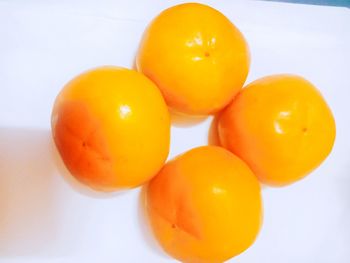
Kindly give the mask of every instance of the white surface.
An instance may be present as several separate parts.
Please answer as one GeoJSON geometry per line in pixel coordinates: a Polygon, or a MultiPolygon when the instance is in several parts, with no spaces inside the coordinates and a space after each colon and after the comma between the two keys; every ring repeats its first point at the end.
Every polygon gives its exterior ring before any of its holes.
{"type": "MultiPolygon", "coordinates": [[[[80,262],[146,262],[159,263],[174,262],[155,247],[142,219],[138,202],[140,189],[110,196],[95,194],[74,183],[62,166],[51,143],[49,125],[51,106],[57,93],[64,84],[75,75],[89,68],[109,64],[131,67],[138,42],[147,23],[162,9],[179,1],[82,1],[0,1],[0,223],[0,262],[28,263],[37,262],[71,263],[80,262]]],[[[349,76],[350,46],[350,9],[243,1],[205,1],[225,13],[242,31],[250,44],[252,61],[248,82],[268,74],[285,72],[300,74],[312,81],[322,92],[333,110],[337,124],[337,138],[333,152],[324,164],[306,179],[290,187],[279,189],[263,189],[265,208],[264,225],[256,243],[247,251],[229,262],[290,263],[328,263],[332,262],[347,263],[350,257],[350,120],[350,80],[349,76]]],[[[210,119],[196,126],[184,128],[172,127],[171,157],[197,145],[206,144],[210,119]]]]}

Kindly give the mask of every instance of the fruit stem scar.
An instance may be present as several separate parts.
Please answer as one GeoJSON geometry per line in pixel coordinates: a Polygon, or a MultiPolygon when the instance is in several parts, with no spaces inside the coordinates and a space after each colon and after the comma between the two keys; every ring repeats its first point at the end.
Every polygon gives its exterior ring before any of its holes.
{"type": "Polygon", "coordinates": [[[190,231],[192,230],[185,228],[187,227],[180,226],[182,225],[176,222],[177,220],[178,222],[178,209],[175,210],[175,218],[173,219],[171,219],[165,216],[157,210],[158,209],[153,208],[154,211],[157,215],[168,223],[170,224],[171,228],[177,231],[181,231],[196,239],[200,239],[201,238],[199,233],[196,233],[196,231],[190,231]]]}
{"type": "MultiPolygon", "coordinates": [[[[85,150],[88,150],[94,152],[98,157],[98,159],[105,161],[110,163],[110,159],[109,157],[104,155],[103,153],[99,151],[94,147],[90,146],[87,141],[98,129],[98,127],[93,128],[89,134],[84,138],[82,138],[75,133],[66,123],[64,126],[64,127],[68,133],[72,135],[76,140],[81,141],[82,145],[83,148],[89,148],[85,150]]],[[[83,153],[83,149],[80,152],[79,156],[76,161],[77,163],[81,158],[83,153]]]]}

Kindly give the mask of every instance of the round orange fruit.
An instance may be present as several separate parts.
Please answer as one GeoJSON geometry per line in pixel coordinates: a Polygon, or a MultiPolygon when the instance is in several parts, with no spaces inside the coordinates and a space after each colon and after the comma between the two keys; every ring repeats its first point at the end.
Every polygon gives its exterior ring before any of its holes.
{"type": "Polygon", "coordinates": [[[176,112],[192,115],[207,115],[217,112],[230,102],[236,93],[240,90],[244,83],[248,73],[250,61],[248,45],[240,31],[220,12],[206,5],[195,3],[188,3],[175,6],[165,10],[152,21],[144,33],[136,59],[137,68],[157,84],[164,96],[168,106],[176,112]]]}
{"type": "Polygon", "coordinates": [[[135,187],[147,181],[157,173],[164,163],[168,155],[170,136],[170,119],[167,107],[158,88],[146,77],[135,71],[117,67],[101,67],[84,73],[76,77],[65,86],[57,97],[54,106],[52,114],[52,129],[53,137],[59,152],[66,166],[77,179],[95,189],[105,191],[111,191],[119,189],[135,187]]]}
{"type": "Polygon", "coordinates": [[[146,190],[146,206],[151,225],[156,237],[165,251],[182,262],[191,263],[206,263],[223,262],[247,249],[254,241],[260,229],[262,221],[262,205],[259,182],[246,164],[234,155],[223,148],[214,146],[203,146],[191,150],[169,162],[162,168],[158,175],[151,180],[146,190]]]}
{"type": "Polygon", "coordinates": [[[330,109],[320,93],[311,83],[300,77],[292,75],[273,75],[256,80],[243,89],[219,117],[218,130],[221,144],[238,156],[247,163],[261,182],[274,186],[281,186],[290,184],[304,177],[321,164],[330,152],[333,146],[336,132],[335,121],[330,109]]]}

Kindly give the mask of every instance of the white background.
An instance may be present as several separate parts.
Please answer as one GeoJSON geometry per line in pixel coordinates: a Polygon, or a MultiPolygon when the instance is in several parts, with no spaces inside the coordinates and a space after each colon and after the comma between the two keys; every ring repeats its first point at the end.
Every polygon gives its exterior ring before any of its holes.
{"type": "MultiPolygon", "coordinates": [[[[157,247],[144,222],[139,204],[140,189],[112,195],[105,195],[92,192],[73,180],[62,165],[51,140],[49,127],[51,107],[56,95],[63,85],[75,75],[89,68],[107,64],[131,67],[140,37],[149,20],[163,9],[181,1],[134,1],[0,1],[0,262],[26,263],[39,262],[69,263],[82,262],[150,262],[159,263],[174,262],[157,247]]],[[[255,244],[245,252],[229,262],[252,263],[345,263],[350,262],[350,138],[350,10],[345,8],[311,6],[253,1],[214,1],[203,1],[222,11],[241,29],[250,44],[252,61],[248,82],[265,75],[276,73],[293,73],[303,75],[319,88],[333,110],[337,125],[337,139],[332,153],[322,166],[305,179],[289,187],[277,189],[267,188],[263,190],[265,212],[263,228],[255,244]]],[[[206,144],[210,118],[193,127],[172,127],[171,157],[192,147],[206,144]]]]}

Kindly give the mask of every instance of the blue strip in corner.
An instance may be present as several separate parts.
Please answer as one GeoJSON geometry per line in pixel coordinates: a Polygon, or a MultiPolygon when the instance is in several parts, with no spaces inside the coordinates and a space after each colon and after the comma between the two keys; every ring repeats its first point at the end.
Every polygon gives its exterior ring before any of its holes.
{"type": "Polygon", "coordinates": [[[264,0],[266,1],[285,2],[292,3],[307,4],[316,5],[320,5],[337,6],[350,7],[350,0],[264,0]]]}

